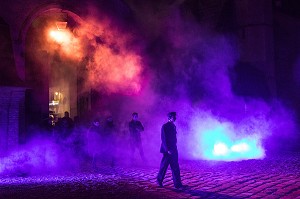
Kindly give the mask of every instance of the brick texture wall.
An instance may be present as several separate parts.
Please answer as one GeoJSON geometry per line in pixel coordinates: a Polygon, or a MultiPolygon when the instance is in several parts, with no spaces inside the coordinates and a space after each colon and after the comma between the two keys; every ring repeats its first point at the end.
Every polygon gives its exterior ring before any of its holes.
{"type": "Polygon", "coordinates": [[[16,87],[0,87],[0,112],[1,110],[0,117],[0,156],[11,149],[18,147],[19,141],[19,136],[24,129],[24,120],[19,116],[24,116],[25,94],[25,89],[16,87]]]}

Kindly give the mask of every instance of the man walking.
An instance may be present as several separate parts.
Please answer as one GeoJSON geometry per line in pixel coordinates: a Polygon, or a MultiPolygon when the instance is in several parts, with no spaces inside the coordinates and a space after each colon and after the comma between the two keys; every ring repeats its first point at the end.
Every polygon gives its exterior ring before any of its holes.
{"type": "Polygon", "coordinates": [[[157,178],[157,183],[161,188],[163,185],[162,183],[165,176],[168,166],[170,165],[172,171],[172,175],[175,188],[182,188],[183,186],[181,181],[179,164],[178,163],[177,139],[176,134],[177,134],[176,127],[174,123],[176,119],[176,112],[171,112],[167,114],[168,118],[168,122],[163,125],[161,129],[161,142],[162,140],[160,151],[163,155],[160,165],[160,167],[157,178]]]}

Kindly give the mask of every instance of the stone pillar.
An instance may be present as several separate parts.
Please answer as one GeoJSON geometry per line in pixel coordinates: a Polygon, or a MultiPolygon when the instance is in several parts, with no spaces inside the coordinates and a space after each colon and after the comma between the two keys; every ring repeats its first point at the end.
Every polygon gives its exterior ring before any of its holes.
{"type": "Polygon", "coordinates": [[[276,89],[274,69],[274,50],[273,27],[272,4],[272,0],[235,0],[236,13],[237,19],[239,37],[240,49],[240,61],[246,63],[255,67],[264,73],[267,79],[267,83],[272,98],[276,96],[276,89]]]}
{"type": "Polygon", "coordinates": [[[17,147],[19,143],[20,139],[20,135],[22,135],[25,128],[24,116],[25,114],[25,88],[13,87],[0,87],[0,145],[0,157],[6,152],[17,147]]]}
{"type": "Polygon", "coordinates": [[[72,74],[70,76],[70,83],[69,81],[70,89],[69,87],[70,91],[70,115],[73,119],[76,116],[78,116],[78,111],[77,104],[78,100],[77,93],[78,93],[77,86],[77,67],[79,66],[73,66],[75,67],[70,70],[72,70],[72,74]]]}

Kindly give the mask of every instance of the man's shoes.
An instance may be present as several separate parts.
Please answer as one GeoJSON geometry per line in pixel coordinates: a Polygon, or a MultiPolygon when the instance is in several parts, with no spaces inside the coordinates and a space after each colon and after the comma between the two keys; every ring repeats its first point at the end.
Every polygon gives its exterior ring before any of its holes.
{"type": "Polygon", "coordinates": [[[156,180],[156,184],[160,187],[163,187],[162,181],[161,183],[159,180],[156,180]]]}
{"type": "Polygon", "coordinates": [[[179,184],[181,185],[177,185],[174,187],[178,190],[185,190],[189,187],[186,185],[185,185],[179,184]]]}

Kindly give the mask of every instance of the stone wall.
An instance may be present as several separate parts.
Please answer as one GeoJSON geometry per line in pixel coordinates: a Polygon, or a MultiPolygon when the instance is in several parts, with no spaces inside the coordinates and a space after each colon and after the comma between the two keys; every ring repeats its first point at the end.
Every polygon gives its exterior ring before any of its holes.
{"type": "Polygon", "coordinates": [[[25,106],[25,89],[16,87],[0,87],[0,157],[6,152],[11,149],[17,148],[22,134],[24,133],[25,124],[24,120],[25,112],[24,104],[25,106]]]}

